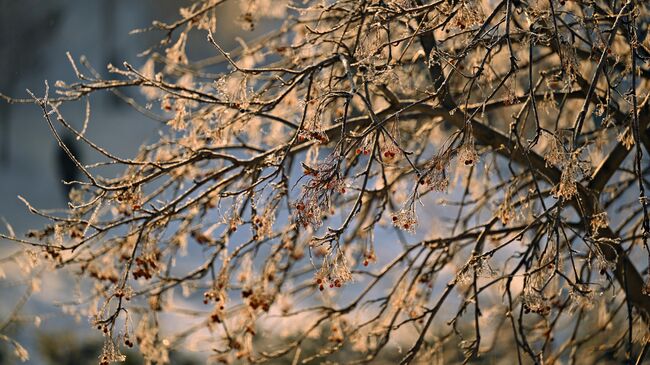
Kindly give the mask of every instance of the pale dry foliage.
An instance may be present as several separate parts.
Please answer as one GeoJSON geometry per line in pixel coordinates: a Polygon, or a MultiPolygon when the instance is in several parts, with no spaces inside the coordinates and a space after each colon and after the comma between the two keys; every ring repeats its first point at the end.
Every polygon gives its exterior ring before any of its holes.
{"type": "Polygon", "coordinates": [[[213,362],[317,362],[372,363],[397,352],[403,363],[472,362],[499,355],[508,363],[551,363],[642,360],[648,347],[650,303],[647,195],[649,132],[650,40],[647,36],[650,6],[641,0],[590,1],[586,0],[421,0],[239,1],[242,34],[269,18],[276,23],[275,31],[227,51],[214,38],[220,28],[216,16],[228,0],[202,0],[180,10],[180,20],[169,24],[155,22],[149,30],[166,34],[157,46],[144,53],[143,67],[109,65],[109,78],[102,77],[83,60],[70,59],[79,81],[8,102],[37,103],[61,148],[69,152],[59,136],[63,129],[104,156],[100,162],[85,165],[75,159],[84,181],[74,182],[67,215],[51,216],[29,205],[33,213],[47,215],[53,224],[22,239],[11,233],[2,236],[28,248],[1,262],[4,272],[19,266],[32,281],[54,268],[77,275],[78,295],[63,308],[76,316],[87,316],[106,339],[100,363],[124,360],[120,348],[135,346],[150,363],[167,363],[170,349],[202,350],[213,362]],[[96,146],[83,132],[67,121],[60,107],[101,91],[115,92],[141,113],[164,122],[159,139],[129,159],[113,155],[110,146],[96,146]],[[188,38],[199,35],[214,48],[214,56],[203,60],[187,57],[188,38]],[[102,176],[104,166],[123,166],[122,175],[102,176]],[[139,89],[139,98],[126,97],[123,89],[139,89]],[[228,66],[227,73],[210,73],[216,64],[228,66]]]}

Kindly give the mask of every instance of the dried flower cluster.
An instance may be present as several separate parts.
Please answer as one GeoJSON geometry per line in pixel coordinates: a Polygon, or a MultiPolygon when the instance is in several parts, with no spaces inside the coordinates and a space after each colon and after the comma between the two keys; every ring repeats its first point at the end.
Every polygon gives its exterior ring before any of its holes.
{"type": "Polygon", "coordinates": [[[324,216],[328,215],[333,208],[332,203],[333,195],[337,193],[342,194],[346,193],[345,184],[338,171],[339,167],[338,161],[327,161],[313,168],[305,164],[303,165],[304,171],[304,176],[309,176],[309,181],[304,185],[299,199],[294,205],[297,223],[301,225],[305,228],[309,226],[316,228],[321,227],[324,216]]]}

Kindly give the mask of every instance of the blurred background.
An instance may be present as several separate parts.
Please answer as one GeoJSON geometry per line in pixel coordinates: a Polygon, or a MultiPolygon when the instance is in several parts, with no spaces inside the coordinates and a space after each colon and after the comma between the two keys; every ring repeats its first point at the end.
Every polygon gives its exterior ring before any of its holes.
{"type": "MultiPolygon", "coordinates": [[[[92,66],[106,76],[106,64],[121,65],[124,60],[139,68],[145,61],[136,55],[161,40],[161,32],[145,32],[129,36],[130,30],[149,27],[154,19],[168,22],[178,18],[178,8],[191,2],[186,0],[19,0],[0,0],[0,93],[17,98],[28,98],[27,88],[40,97],[44,94],[46,79],[52,86],[58,79],[70,83],[77,81],[66,55],[68,51],[77,60],[84,54],[92,66]]],[[[73,164],[58,148],[39,107],[33,104],[9,104],[0,99],[0,232],[7,234],[12,230],[20,237],[30,229],[43,227],[47,220],[30,213],[17,196],[22,196],[35,207],[56,212],[67,204],[67,191],[61,181],[73,179],[76,172],[73,164]]],[[[45,284],[22,307],[19,322],[5,323],[25,293],[25,285],[9,284],[12,280],[1,280],[0,285],[0,333],[6,333],[26,347],[30,354],[29,364],[96,364],[103,340],[98,332],[90,330],[87,319],[61,315],[61,309],[54,305],[69,288],[56,287],[63,281],[53,280],[45,284]]],[[[160,123],[144,117],[111,93],[104,92],[91,95],[91,119],[87,134],[89,138],[118,156],[132,157],[142,143],[156,138],[160,123]]],[[[242,32],[238,27],[232,27],[232,6],[223,8],[219,36],[221,45],[234,47],[234,36],[228,32],[242,32]]],[[[64,106],[64,113],[73,125],[81,127],[85,113],[84,102],[64,106]]],[[[196,52],[195,57],[205,57],[214,53],[204,38],[196,37],[189,48],[196,52]]],[[[18,361],[10,344],[0,340],[0,364],[14,364],[18,361]]],[[[68,136],[69,144],[84,163],[95,162],[95,155],[68,136]]],[[[0,239],[0,258],[6,257],[19,248],[15,244],[0,239]]],[[[172,364],[198,364],[196,357],[174,354],[172,364]]],[[[137,356],[128,356],[130,364],[143,363],[137,356]]],[[[253,36],[266,30],[261,27],[248,35],[253,36]]],[[[0,273],[0,277],[11,277],[12,273],[0,273]]]]}

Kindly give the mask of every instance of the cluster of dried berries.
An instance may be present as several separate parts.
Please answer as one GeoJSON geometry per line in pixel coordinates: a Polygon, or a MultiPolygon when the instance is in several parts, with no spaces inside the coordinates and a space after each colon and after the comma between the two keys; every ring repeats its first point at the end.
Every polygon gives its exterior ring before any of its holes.
{"type": "Polygon", "coordinates": [[[297,138],[299,142],[312,141],[316,141],[322,144],[329,142],[329,138],[325,132],[317,130],[301,130],[298,134],[297,138]]]}
{"type": "Polygon", "coordinates": [[[569,152],[565,148],[564,144],[560,140],[559,138],[553,135],[550,135],[548,144],[548,148],[544,156],[547,166],[560,166],[565,163],[568,158],[569,152]]]}
{"type": "Polygon", "coordinates": [[[354,150],[354,152],[357,156],[361,155],[368,156],[372,150],[372,134],[368,134],[361,142],[360,141],[361,145],[354,150]]]}
{"type": "Polygon", "coordinates": [[[463,142],[457,150],[457,157],[459,162],[466,166],[471,166],[475,164],[478,160],[478,154],[476,150],[475,145],[474,138],[471,129],[471,124],[468,124],[468,128],[464,134],[463,138],[463,142]]]}
{"type": "Polygon", "coordinates": [[[275,214],[264,214],[261,216],[256,215],[253,219],[253,225],[255,233],[252,240],[262,239],[269,236],[273,233],[273,223],[275,218],[275,214]]]}
{"type": "Polygon", "coordinates": [[[635,142],[632,130],[633,129],[627,128],[617,136],[617,141],[621,142],[625,147],[627,150],[631,149],[635,142]]]}
{"type": "Polygon", "coordinates": [[[344,253],[341,249],[335,249],[336,253],[328,252],[325,256],[320,270],[315,275],[315,282],[321,292],[325,287],[334,288],[339,288],[352,280],[352,275],[347,263],[344,253]]]}
{"type": "Polygon", "coordinates": [[[322,144],[329,142],[329,138],[323,130],[321,119],[323,118],[323,112],[328,103],[327,99],[314,98],[305,103],[304,107],[307,112],[305,121],[298,133],[297,138],[299,142],[310,141],[315,141],[322,144]]]}
{"type": "Polygon", "coordinates": [[[273,235],[274,231],[274,225],[276,217],[278,205],[282,198],[285,197],[286,191],[286,185],[283,183],[271,185],[277,194],[270,196],[260,210],[260,203],[254,199],[251,200],[251,226],[253,234],[252,239],[255,241],[260,240],[273,235]]]}
{"type": "Polygon", "coordinates": [[[480,256],[471,259],[457,274],[456,279],[457,283],[463,286],[473,282],[474,278],[474,275],[481,278],[493,278],[496,274],[495,270],[490,266],[489,262],[489,258],[484,256],[480,256]]]}
{"type": "Polygon", "coordinates": [[[142,254],[135,258],[136,268],[132,272],[134,279],[138,279],[142,277],[148,280],[152,278],[155,273],[160,269],[159,262],[161,255],[160,250],[155,250],[142,254]]]}
{"type": "Polygon", "coordinates": [[[371,263],[375,263],[377,259],[373,248],[372,250],[365,252],[363,258],[363,266],[367,266],[371,263]]]}
{"type": "Polygon", "coordinates": [[[241,203],[240,201],[236,201],[233,205],[231,209],[229,210],[228,214],[224,215],[222,222],[228,226],[228,232],[233,233],[237,231],[239,226],[241,226],[243,222],[239,212],[241,203]]]}
{"type": "Polygon", "coordinates": [[[525,288],[521,298],[523,307],[525,313],[529,313],[533,312],[543,316],[547,316],[550,313],[551,309],[550,303],[548,301],[542,294],[537,291],[533,289],[525,288]]]}
{"type": "Polygon", "coordinates": [[[248,305],[252,310],[256,310],[260,307],[264,312],[268,312],[272,303],[274,299],[274,294],[266,292],[260,289],[255,290],[253,289],[244,288],[241,293],[248,305]]]}
{"type": "Polygon", "coordinates": [[[569,152],[561,141],[562,135],[558,137],[551,135],[547,152],[544,157],[547,166],[554,166],[561,170],[562,174],[559,183],[552,189],[552,194],[557,198],[571,199],[578,193],[577,184],[582,178],[589,177],[591,172],[591,164],[587,161],[583,161],[580,157],[583,151],[583,147],[569,152]]]}
{"type": "Polygon", "coordinates": [[[118,298],[124,298],[127,302],[131,299],[134,294],[133,290],[131,287],[127,287],[123,289],[121,288],[117,288],[114,292],[114,296],[118,298]]]}
{"type": "Polygon", "coordinates": [[[362,154],[366,156],[369,155],[370,152],[370,148],[367,146],[363,146],[358,148],[355,150],[356,155],[360,155],[362,154]]]}
{"type": "Polygon", "coordinates": [[[99,360],[100,365],[108,365],[113,362],[122,362],[126,360],[126,356],[125,356],[120,352],[119,348],[108,335],[104,341],[104,345],[102,350],[102,354],[99,356],[99,360]]]}
{"type": "Polygon", "coordinates": [[[512,201],[512,196],[516,189],[516,185],[512,184],[507,188],[505,192],[503,201],[498,205],[496,212],[496,217],[501,221],[504,226],[510,222],[516,217],[516,213],[515,208],[512,201]]]}
{"type": "Polygon", "coordinates": [[[449,23],[452,28],[457,28],[461,30],[464,30],[469,27],[482,24],[485,18],[482,7],[478,0],[462,0],[459,2],[455,2],[452,4],[458,4],[457,8],[453,9],[450,1],[447,3],[442,2],[444,8],[445,4],[448,9],[444,9],[445,13],[451,14],[453,11],[456,15],[451,19],[449,23]]]}
{"type": "Polygon", "coordinates": [[[127,190],[122,190],[115,194],[115,198],[118,203],[116,209],[117,207],[117,212],[125,216],[129,216],[135,211],[141,209],[142,194],[140,190],[126,189],[127,190]]]}
{"type": "Polygon", "coordinates": [[[212,301],[216,303],[223,303],[225,302],[227,297],[225,292],[226,291],[218,288],[216,288],[205,292],[204,295],[203,304],[207,304],[212,301]]]}
{"type": "Polygon", "coordinates": [[[393,213],[392,218],[392,222],[394,226],[398,228],[414,234],[418,225],[418,220],[413,200],[409,200],[402,209],[398,211],[393,213]]]}
{"type": "MultiPolygon", "coordinates": [[[[550,90],[557,91],[561,91],[569,86],[568,79],[559,74],[553,74],[547,76],[545,80],[546,85],[550,90]]],[[[555,102],[552,102],[551,105],[554,106],[555,102]]],[[[547,102],[549,101],[551,100],[547,100],[547,102]]]]}
{"type": "Polygon", "coordinates": [[[332,197],[334,193],[344,194],[346,190],[344,181],[341,179],[338,168],[338,164],[334,161],[326,161],[313,168],[303,164],[304,170],[304,176],[310,176],[310,181],[304,185],[299,200],[294,204],[296,220],[298,224],[304,227],[311,226],[318,229],[322,224],[323,215],[328,213],[331,209],[332,197]]]}
{"type": "Polygon", "coordinates": [[[362,264],[367,267],[371,263],[376,263],[377,259],[375,251],[374,236],[374,230],[370,228],[370,230],[363,232],[365,236],[365,241],[362,250],[363,254],[362,257],[363,259],[362,264]]]}
{"type": "Polygon", "coordinates": [[[445,153],[435,156],[427,165],[424,175],[420,178],[420,183],[426,185],[430,190],[441,192],[446,192],[449,186],[449,174],[447,170],[450,160],[450,154],[445,153]]]}
{"type": "Polygon", "coordinates": [[[381,158],[382,162],[390,164],[395,162],[397,158],[401,151],[398,145],[400,138],[399,121],[397,117],[395,117],[395,120],[391,123],[390,132],[385,132],[380,135],[379,142],[379,149],[381,154],[381,158]]]}
{"type": "Polygon", "coordinates": [[[608,220],[608,215],[606,211],[602,211],[602,212],[596,214],[591,217],[590,224],[591,231],[592,235],[597,235],[598,231],[602,229],[607,227],[609,223],[608,220]]]}
{"type": "Polygon", "coordinates": [[[216,303],[214,307],[212,312],[210,314],[210,321],[213,323],[221,323],[225,317],[224,318],[225,310],[225,304],[223,303],[216,303]]]}
{"type": "Polygon", "coordinates": [[[580,160],[580,151],[579,150],[570,154],[569,158],[563,161],[560,166],[562,172],[559,184],[556,185],[552,190],[552,194],[557,198],[572,199],[578,192],[577,184],[582,178],[589,177],[591,172],[591,165],[589,162],[580,160]]]}
{"type": "Polygon", "coordinates": [[[383,163],[391,163],[395,162],[396,158],[400,152],[398,147],[397,146],[393,144],[389,144],[388,146],[385,146],[380,149],[383,163]]]}
{"type": "Polygon", "coordinates": [[[372,152],[374,138],[374,134],[367,134],[359,143],[361,144],[355,150],[355,154],[358,155],[362,155],[362,154],[366,156],[370,154],[370,152],[372,152]]]}
{"type": "Polygon", "coordinates": [[[238,17],[238,19],[243,28],[252,31],[255,29],[255,25],[254,18],[252,12],[248,11],[243,13],[238,17]]]}
{"type": "Polygon", "coordinates": [[[591,310],[594,306],[594,300],[596,296],[596,291],[590,287],[586,284],[575,284],[571,289],[569,293],[569,297],[571,301],[571,306],[570,308],[572,312],[579,310],[591,310]]]}

